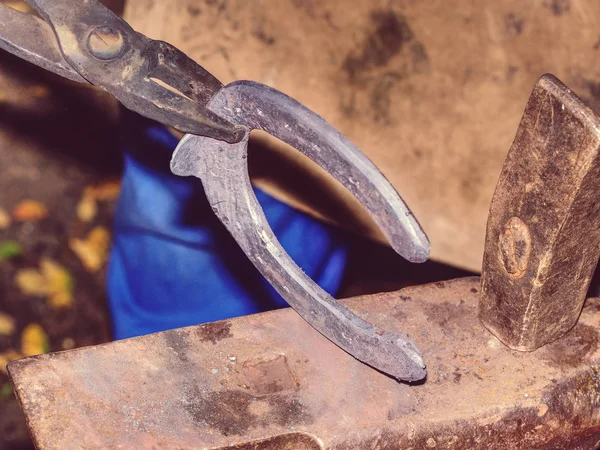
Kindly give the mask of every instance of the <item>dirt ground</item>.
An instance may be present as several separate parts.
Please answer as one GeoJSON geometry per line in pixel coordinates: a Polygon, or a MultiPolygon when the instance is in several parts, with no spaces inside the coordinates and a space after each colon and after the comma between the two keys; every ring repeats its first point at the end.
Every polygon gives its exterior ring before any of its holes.
{"type": "Polygon", "coordinates": [[[115,109],[108,97],[94,89],[70,83],[0,51],[0,449],[33,449],[25,424],[24,418],[12,393],[12,387],[5,369],[7,361],[31,354],[63,350],[107,341],[111,337],[104,287],[105,251],[97,252],[98,262],[90,269],[88,260],[95,253],[85,246],[92,230],[109,230],[116,194],[116,184],[120,171],[115,109]],[[105,186],[104,199],[97,199],[99,191],[92,186],[105,186]]]}
{"type": "MultiPolygon", "coordinates": [[[[109,229],[114,199],[96,202],[97,212],[92,220],[85,221],[78,218],[78,207],[86,188],[118,176],[120,167],[115,122],[102,106],[103,100],[97,91],[87,88],[75,88],[6,54],[0,54],[0,207],[3,215],[0,237],[0,369],[5,369],[3,362],[37,350],[56,351],[108,341],[110,337],[104,290],[104,270],[88,270],[69,244],[75,241],[83,242],[93,228],[109,229]],[[36,285],[39,278],[34,276],[43,260],[62,274],[72,299],[61,301],[44,294],[44,288],[36,285]],[[27,347],[27,342],[32,340],[33,349],[27,347]]],[[[29,448],[27,433],[6,373],[2,370],[0,374],[0,448],[29,448]]]]}

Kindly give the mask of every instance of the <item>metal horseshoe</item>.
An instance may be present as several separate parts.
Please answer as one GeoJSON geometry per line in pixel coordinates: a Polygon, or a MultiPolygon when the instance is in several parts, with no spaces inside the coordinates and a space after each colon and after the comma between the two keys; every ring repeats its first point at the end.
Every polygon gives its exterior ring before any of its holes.
{"type": "Polygon", "coordinates": [[[322,118],[285,94],[262,84],[240,80],[223,88],[209,101],[208,109],[230,122],[247,127],[246,135],[240,142],[232,144],[211,138],[187,134],[181,141],[172,157],[171,169],[176,175],[187,176],[192,175],[201,179],[208,199],[215,213],[256,267],[290,305],[315,329],[357,359],[400,380],[417,381],[426,377],[425,363],[418,349],[408,336],[384,331],[353,313],[324,291],[300,269],[282,247],[273,233],[255,196],[249,178],[247,160],[247,147],[250,129],[260,129],[291,145],[317,163],[341,183],[364,205],[397,252],[411,262],[424,262],[429,254],[429,241],[416,220],[397,192],[371,161],[345,137],[322,118]]]}

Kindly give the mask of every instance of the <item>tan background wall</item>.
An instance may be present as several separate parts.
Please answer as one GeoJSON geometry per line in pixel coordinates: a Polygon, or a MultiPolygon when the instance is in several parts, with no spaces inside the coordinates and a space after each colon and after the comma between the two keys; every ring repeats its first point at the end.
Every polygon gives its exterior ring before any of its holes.
{"type": "MultiPolygon", "coordinates": [[[[349,1],[323,0],[128,0],[124,17],[139,31],[178,46],[224,82],[245,78],[265,82],[293,96],[325,117],[358,144],[391,180],[417,216],[432,241],[432,258],[473,270],[480,270],[488,207],[498,175],[529,94],[537,78],[547,71],[555,74],[598,110],[600,103],[600,2],[596,0],[515,0],[481,1],[449,0],[438,1],[396,0],[349,1]]],[[[271,190],[282,198],[292,198],[271,182],[271,190]]]]}

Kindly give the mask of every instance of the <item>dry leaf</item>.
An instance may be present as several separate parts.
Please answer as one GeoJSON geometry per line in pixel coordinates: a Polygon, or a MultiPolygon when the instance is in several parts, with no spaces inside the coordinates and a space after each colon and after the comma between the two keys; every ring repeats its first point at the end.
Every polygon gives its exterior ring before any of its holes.
{"type": "Polygon", "coordinates": [[[92,221],[95,217],[97,213],[97,204],[95,198],[84,194],[78,204],[76,212],[77,216],[80,220],[84,222],[88,222],[92,221]]]}
{"type": "Polygon", "coordinates": [[[25,295],[44,296],[49,295],[49,285],[44,275],[37,270],[33,269],[23,269],[18,271],[15,277],[15,283],[25,295]]]}
{"type": "Polygon", "coordinates": [[[110,244],[110,235],[109,231],[105,228],[99,226],[92,229],[88,235],[87,241],[94,246],[100,249],[105,249],[107,250],[110,244]]]}
{"type": "Polygon", "coordinates": [[[50,90],[47,86],[39,85],[35,85],[28,88],[27,91],[28,96],[39,99],[42,98],[47,98],[50,94],[50,90]]]}
{"type": "Polygon", "coordinates": [[[73,289],[74,283],[71,274],[62,266],[56,262],[50,259],[42,259],[40,262],[40,270],[30,269],[24,269],[17,272],[15,279],[16,284],[24,294],[47,297],[49,302],[50,306],[57,309],[70,306],[73,302],[73,289]]]}
{"type": "Polygon", "coordinates": [[[0,400],[3,400],[8,398],[12,396],[13,392],[13,387],[12,383],[8,382],[9,383],[4,383],[0,388],[0,400]]]}
{"type": "Polygon", "coordinates": [[[24,356],[12,349],[11,349],[6,352],[2,353],[0,353],[0,371],[7,375],[6,365],[11,361],[20,359],[24,356]]]}
{"type": "Polygon", "coordinates": [[[88,271],[95,272],[102,268],[107,259],[110,243],[110,233],[105,227],[95,227],[89,233],[85,240],[73,239],[69,240],[69,246],[74,253],[78,256],[84,266],[88,271]]]}
{"type": "Polygon", "coordinates": [[[15,322],[13,318],[9,315],[5,313],[0,312],[0,336],[8,336],[12,335],[15,329],[15,322]]]}
{"type": "Polygon", "coordinates": [[[88,196],[96,200],[101,201],[105,201],[114,200],[118,197],[121,187],[121,180],[110,180],[94,186],[87,187],[84,193],[84,196],[88,196]]]}
{"type": "Polygon", "coordinates": [[[11,259],[15,257],[19,256],[23,253],[23,249],[19,243],[15,241],[4,241],[0,243],[0,262],[11,259]]]}
{"type": "Polygon", "coordinates": [[[8,228],[10,226],[11,222],[11,218],[7,211],[2,208],[0,208],[0,230],[4,230],[8,228]]]}
{"type": "Polygon", "coordinates": [[[34,323],[26,326],[21,335],[21,351],[24,356],[32,356],[47,353],[49,350],[48,336],[40,325],[34,323]]]}
{"type": "Polygon", "coordinates": [[[71,292],[63,291],[50,294],[48,298],[49,303],[52,308],[57,309],[65,308],[71,306],[73,303],[73,296],[71,292]]]}
{"type": "Polygon", "coordinates": [[[48,215],[48,211],[46,207],[41,202],[34,200],[23,200],[15,206],[12,212],[12,216],[17,220],[22,221],[26,221],[31,222],[38,221],[44,218],[48,215]]]}
{"type": "Polygon", "coordinates": [[[75,342],[73,338],[68,337],[68,338],[63,339],[62,344],[62,348],[66,350],[69,350],[75,348],[75,342]]]}
{"type": "Polygon", "coordinates": [[[73,288],[74,284],[72,276],[64,267],[52,260],[48,259],[42,259],[40,263],[41,272],[46,280],[48,289],[48,300],[51,307],[58,309],[70,306],[73,302],[73,288]]]}

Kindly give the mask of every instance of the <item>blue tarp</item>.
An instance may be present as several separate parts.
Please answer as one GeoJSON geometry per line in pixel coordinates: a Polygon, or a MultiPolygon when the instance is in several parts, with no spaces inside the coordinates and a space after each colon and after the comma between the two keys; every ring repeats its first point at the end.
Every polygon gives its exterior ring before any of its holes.
{"type": "MultiPolygon", "coordinates": [[[[252,265],[213,213],[205,197],[200,180],[191,177],[183,178],[172,175],[169,170],[169,160],[178,140],[163,127],[129,112],[124,112],[123,143],[125,154],[125,167],[121,192],[115,211],[112,247],[107,279],[107,286],[115,340],[174,328],[249,314],[287,306],[285,302],[252,265]]],[[[334,229],[284,204],[259,189],[254,190],[276,235],[285,249],[310,277],[331,294],[335,294],[340,285],[348,253],[347,245],[334,229]]]]}

